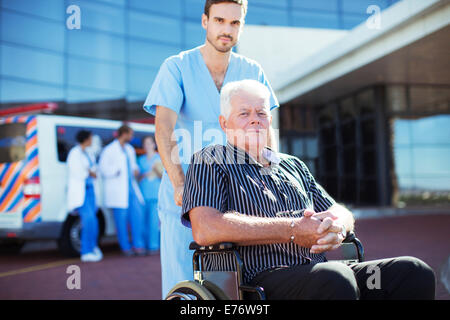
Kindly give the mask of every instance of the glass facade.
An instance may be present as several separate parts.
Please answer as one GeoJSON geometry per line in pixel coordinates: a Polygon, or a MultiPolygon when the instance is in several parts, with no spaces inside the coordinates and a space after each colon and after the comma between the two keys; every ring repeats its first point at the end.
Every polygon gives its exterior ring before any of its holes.
{"type": "Polygon", "coordinates": [[[334,198],[346,204],[361,206],[395,206],[400,208],[417,205],[440,206],[450,204],[450,168],[447,161],[450,156],[450,88],[446,86],[388,84],[364,88],[351,94],[315,107],[287,103],[280,108],[280,121],[283,125],[280,132],[282,151],[300,157],[310,168],[316,178],[334,198]]]}
{"type": "MultiPolygon", "coordinates": [[[[73,103],[122,99],[131,102],[139,102],[144,100],[161,63],[166,57],[202,44],[206,33],[199,24],[205,0],[0,0],[0,103],[48,101],[61,101],[73,103]],[[65,12],[71,4],[80,8],[79,22],[80,29],[69,29],[67,23],[77,18],[74,11],[65,12]]],[[[250,0],[246,24],[317,28],[350,29],[367,19],[366,7],[376,4],[382,10],[399,0],[323,0],[319,1],[299,0],[250,0]]]]}
{"type": "Polygon", "coordinates": [[[388,87],[388,103],[390,114],[390,124],[392,157],[394,164],[394,172],[393,181],[396,191],[394,200],[395,204],[401,207],[410,205],[421,204],[433,205],[450,204],[450,168],[448,164],[448,159],[450,155],[450,88],[439,86],[403,86],[397,85],[388,87]],[[389,103],[389,98],[393,96],[396,98],[389,103]]]}

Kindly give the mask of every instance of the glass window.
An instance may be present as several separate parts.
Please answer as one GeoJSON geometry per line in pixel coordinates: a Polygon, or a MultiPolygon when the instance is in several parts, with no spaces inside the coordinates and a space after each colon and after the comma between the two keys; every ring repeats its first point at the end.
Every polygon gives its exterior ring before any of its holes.
{"type": "Polygon", "coordinates": [[[66,101],[69,103],[81,103],[85,102],[104,101],[122,99],[124,96],[123,92],[105,91],[101,90],[89,89],[88,88],[82,89],[73,88],[69,87],[67,90],[67,94],[66,101]]]}
{"type": "Polygon", "coordinates": [[[26,150],[26,123],[9,123],[7,124],[0,124],[0,163],[15,162],[19,161],[25,158],[26,150]]]}
{"type": "Polygon", "coordinates": [[[129,67],[129,81],[128,90],[135,93],[140,93],[147,94],[149,91],[159,69],[144,68],[140,67],[139,68],[133,67],[129,67]]]}
{"type": "Polygon", "coordinates": [[[68,60],[68,84],[71,86],[77,86],[87,88],[93,88],[119,91],[125,93],[126,81],[126,75],[125,66],[121,65],[100,62],[92,61],[70,57],[68,60]]]}
{"type": "Polygon", "coordinates": [[[394,149],[395,168],[397,175],[404,176],[413,176],[412,165],[412,161],[413,161],[411,149],[407,147],[398,147],[394,149]]]}
{"type": "Polygon", "coordinates": [[[411,136],[411,126],[412,122],[403,120],[397,119],[393,121],[393,131],[395,136],[394,141],[394,146],[395,148],[403,146],[407,146],[411,144],[412,143],[411,136]]]}
{"type": "Polygon", "coordinates": [[[349,12],[354,13],[365,14],[367,10],[368,7],[372,5],[376,5],[380,7],[381,11],[382,10],[389,6],[388,5],[388,0],[341,0],[342,4],[342,8],[343,12],[349,12]]]}
{"type": "Polygon", "coordinates": [[[448,159],[450,156],[450,115],[440,115],[430,117],[415,119],[395,119],[393,127],[394,129],[394,152],[395,172],[397,177],[399,192],[399,198],[402,205],[409,205],[440,204],[444,202],[448,203],[450,192],[450,168],[448,165],[448,159]]]}
{"type": "Polygon", "coordinates": [[[2,103],[17,102],[25,102],[48,101],[59,101],[64,100],[64,92],[62,87],[33,83],[29,83],[25,81],[19,81],[1,78],[0,79],[0,95],[2,103]]]}
{"type": "Polygon", "coordinates": [[[436,115],[438,116],[433,116],[419,119],[411,122],[411,138],[414,144],[435,145],[443,145],[450,144],[450,115],[436,115]]]}
{"type": "Polygon", "coordinates": [[[169,0],[159,1],[137,0],[129,0],[129,6],[136,9],[142,9],[161,13],[170,15],[181,16],[182,9],[181,0],[169,0]]]}
{"type": "Polygon", "coordinates": [[[293,139],[292,140],[291,146],[292,148],[292,155],[293,155],[301,159],[305,156],[305,152],[304,139],[302,138],[295,138],[293,139]]]}
{"type": "Polygon", "coordinates": [[[270,25],[287,26],[289,23],[288,14],[288,10],[282,10],[271,8],[253,7],[247,12],[246,22],[247,24],[260,25],[270,25]]]}
{"type": "Polygon", "coordinates": [[[48,49],[62,52],[64,49],[64,40],[65,24],[56,22],[51,22],[19,14],[2,11],[0,12],[1,34],[1,39],[4,41],[23,44],[40,48],[48,49]]]}
{"type": "Polygon", "coordinates": [[[318,157],[318,142],[316,137],[305,138],[306,148],[306,156],[309,158],[314,158],[318,157]]]}
{"type": "Polygon", "coordinates": [[[127,0],[96,0],[98,1],[107,3],[119,6],[125,6],[125,4],[127,0]]]}
{"type": "Polygon", "coordinates": [[[179,46],[181,43],[181,21],[178,19],[167,18],[160,15],[154,15],[139,13],[135,11],[129,11],[129,34],[132,36],[153,40],[157,40],[168,43],[172,43],[179,46]]]}
{"type": "Polygon", "coordinates": [[[57,84],[63,85],[63,75],[64,69],[63,56],[58,54],[48,53],[44,51],[35,50],[17,47],[6,45],[2,45],[0,49],[1,51],[1,71],[3,75],[57,84]]]}
{"type": "Polygon", "coordinates": [[[130,64],[143,66],[155,68],[159,68],[165,59],[180,52],[180,48],[175,46],[161,44],[143,41],[129,39],[129,50],[128,55],[130,64]]]}
{"type": "Polygon", "coordinates": [[[125,42],[123,37],[105,34],[82,29],[74,32],[70,31],[67,33],[68,37],[68,52],[71,54],[91,58],[120,62],[125,63],[125,42]]]}
{"type": "Polygon", "coordinates": [[[450,186],[450,167],[448,164],[448,160],[450,156],[450,141],[446,144],[438,145],[431,145],[425,146],[417,145],[413,146],[412,151],[412,156],[415,161],[413,163],[413,170],[414,174],[420,176],[420,175],[427,176],[429,175],[446,176],[449,178],[448,186],[450,186]]]}
{"type": "Polygon", "coordinates": [[[249,1],[249,7],[248,11],[252,11],[255,6],[263,5],[261,6],[269,6],[274,7],[287,8],[288,6],[288,0],[279,0],[275,1],[271,0],[253,0],[249,1]]]}
{"type": "Polygon", "coordinates": [[[335,105],[333,104],[329,104],[324,107],[323,106],[319,112],[319,125],[323,126],[327,124],[330,124],[335,122],[335,105]]]}
{"type": "Polygon", "coordinates": [[[191,48],[196,47],[203,44],[205,42],[206,36],[206,31],[203,29],[200,22],[196,23],[191,23],[189,22],[185,23],[185,42],[186,48],[191,48]]]}
{"type": "Polygon", "coordinates": [[[337,12],[338,10],[338,0],[322,0],[318,1],[304,0],[290,0],[292,1],[292,5],[294,8],[305,9],[310,9],[326,11],[330,11],[337,12]]]}
{"type": "Polygon", "coordinates": [[[68,154],[73,147],[77,144],[76,137],[77,133],[81,130],[88,130],[92,132],[93,136],[97,136],[101,139],[95,138],[101,143],[98,143],[100,148],[102,148],[113,140],[114,140],[115,136],[114,137],[115,129],[94,128],[71,126],[56,126],[57,146],[58,161],[62,162],[66,162],[68,154]]]}
{"type": "Polygon", "coordinates": [[[360,15],[344,13],[345,14],[341,14],[342,22],[341,28],[347,30],[352,29],[363,23],[367,20],[369,16],[367,15],[360,15]]]}
{"type": "Polygon", "coordinates": [[[406,86],[402,85],[391,85],[386,87],[386,101],[389,111],[394,112],[399,112],[406,111],[407,109],[407,101],[406,86]]]}
{"type": "MultiPolygon", "coordinates": [[[[148,93],[140,93],[128,92],[126,96],[126,100],[129,102],[138,102],[143,104],[144,100],[145,101],[147,94],[148,93]]],[[[148,117],[147,113],[146,116],[147,117],[148,117]]]]}
{"type": "Polygon", "coordinates": [[[359,111],[362,115],[367,114],[371,114],[375,112],[375,103],[374,98],[375,100],[373,89],[367,89],[360,93],[356,96],[356,106],[359,110],[359,111]]]}
{"type": "Polygon", "coordinates": [[[289,153],[288,139],[285,137],[280,137],[279,142],[279,149],[281,153],[289,153]]]}
{"type": "Polygon", "coordinates": [[[324,28],[339,29],[339,21],[337,13],[324,13],[312,11],[302,10],[293,10],[292,14],[293,18],[293,25],[298,27],[319,28],[324,28]]]}
{"type": "Polygon", "coordinates": [[[201,0],[185,0],[184,3],[185,3],[184,12],[185,16],[192,20],[196,20],[199,25],[201,22],[201,18],[202,14],[203,14],[205,1],[201,0]]]}
{"type": "Polygon", "coordinates": [[[450,111],[450,89],[442,87],[416,86],[411,86],[409,91],[410,95],[411,111],[428,112],[430,111],[435,112],[450,111]]]}
{"type": "MultiPolygon", "coordinates": [[[[95,154],[98,156],[102,148],[114,140],[117,136],[117,130],[105,128],[69,126],[56,126],[57,144],[57,148],[58,160],[61,162],[66,162],[69,151],[77,144],[76,137],[77,133],[81,130],[87,130],[91,131],[96,141],[92,143],[100,150],[96,150],[95,154]]],[[[142,138],[152,134],[148,132],[134,131],[134,137],[130,143],[138,152],[142,147],[142,138]]]]}
{"type": "Polygon", "coordinates": [[[81,30],[70,30],[70,32],[80,32],[84,26],[98,30],[123,34],[125,29],[125,18],[124,14],[123,9],[105,4],[100,3],[92,1],[78,0],[77,5],[79,5],[81,13],[81,30]]]}
{"type": "Polygon", "coordinates": [[[56,20],[63,21],[65,17],[64,14],[65,12],[64,1],[58,0],[41,0],[37,1],[23,0],[2,0],[0,3],[3,8],[11,9],[17,11],[56,20]]]}
{"type": "Polygon", "coordinates": [[[339,112],[340,120],[345,122],[347,120],[351,120],[356,118],[356,110],[354,105],[354,101],[352,97],[350,97],[341,101],[339,109],[339,112]]]}

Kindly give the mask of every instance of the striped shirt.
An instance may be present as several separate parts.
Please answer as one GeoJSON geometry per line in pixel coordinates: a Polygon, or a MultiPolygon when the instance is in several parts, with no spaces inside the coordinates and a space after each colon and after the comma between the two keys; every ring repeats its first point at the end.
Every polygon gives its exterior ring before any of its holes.
{"type": "MultiPolygon", "coordinates": [[[[313,207],[316,212],[324,211],[331,207],[335,202],[315,180],[304,163],[296,157],[285,154],[274,152],[267,148],[267,159],[271,161],[269,167],[264,167],[243,150],[228,143],[226,146],[220,145],[209,146],[194,154],[187,172],[183,197],[182,220],[183,224],[190,226],[189,217],[189,211],[196,207],[205,206],[214,208],[223,213],[230,212],[236,212],[252,216],[272,218],[282,216],[291,216],[294,211],[313,207]]],[[[298,265],[326,261],[324,254],[312,254],[309,248],[305,248],[292,243],[276,243],[271,244],[244,246],[238,246],[237,249],[243,261],[243,273],[244,281],[248,283],[259,273],[265,270],[277,267],[298,265]]],[[[218,253],[208,255],[205,259],[206,270],[234,271],[233,257],[218,253]]]]}

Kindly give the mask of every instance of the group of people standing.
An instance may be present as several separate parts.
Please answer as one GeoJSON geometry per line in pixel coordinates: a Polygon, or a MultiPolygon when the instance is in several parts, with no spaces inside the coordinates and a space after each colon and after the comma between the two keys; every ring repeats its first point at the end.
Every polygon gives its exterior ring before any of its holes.
{"type": "Polygon", "coordinates": [[[86,262],[93,262],[100,261],[103,256],[98,244],[97,198],[100,191],[96,182],[97,179],[102,178],[104,206],[111,209],[113,213],[118,241],[123,256],[143,256],[158,251],[160,243],[159,221],[157,209],[158,192],[163,169],[154,139],[151,135],[142,139],[142,146],[146,153],[137,159],[135,150],[130,143],[134,135],[132,128],[127,125],[122,125],[117,131],[117,138],[105,147],[101,153],[97,164],[95,157],[88,150],[92,143],[93,133],[87,130],[80,130],[76,137],[78,143],[69,153],[67,161],[68,171],[68,191],[67,202],[69,212],[77,211],[81,220],[81,261],[86,262]]]}

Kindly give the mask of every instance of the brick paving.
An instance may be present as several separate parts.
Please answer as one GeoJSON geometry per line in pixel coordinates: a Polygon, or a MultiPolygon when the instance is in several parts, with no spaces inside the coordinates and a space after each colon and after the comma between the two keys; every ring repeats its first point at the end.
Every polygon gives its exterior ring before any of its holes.
{"type": "MultiPolygon", "coordinates": [[[[161,288],[159,255],[129,258],[121,256],[116,244],[108,244],[102,246],[104,257],[103,261],[96,263],[82,263],[77,260],[71,261],[67,264],[46,269],[11,275],[1,276],[6,272],[19,270],[27,267],[67,260],[59,255],[55,249],[51,249],[28,251],[16,256],[10,255],[0,255],[0,299],[131,299],[144,300],[161,298],[161,288]],[[81,289],[67,290],[66,281],[70,275],[65,272],[69,264],[75,264],[79,266],[81,271],[81,289]]],[[[450,300],[450,296],[440,280],[441,269],[450,255],[450,214],[433,214],[383,218],[358,219],[356,225],[357,235],[364,244],[367,260],[398,256],[409,255],[422,259],[434,269],[438,280],[436,292],[436,298],[442,300],[450,300]]]]}

